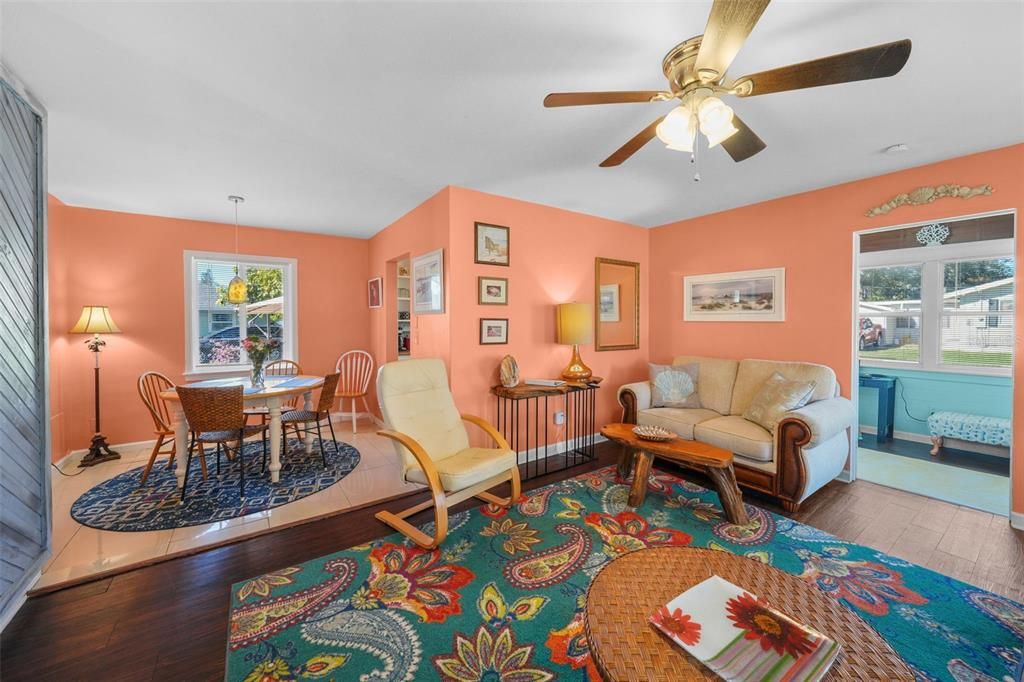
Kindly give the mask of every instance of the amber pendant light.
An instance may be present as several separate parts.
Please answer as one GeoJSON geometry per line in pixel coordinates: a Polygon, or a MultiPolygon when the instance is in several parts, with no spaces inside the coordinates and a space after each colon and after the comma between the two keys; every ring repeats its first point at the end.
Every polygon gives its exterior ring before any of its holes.
{"type": "Polygon", "coordinates": [[[239,276],[238,265],[238,204],[245,201],[244,197],[233,195],[229,195],[228,200],[234,203],[235,231],[235,249],[236,259],[235,276],[229,281],[227,295],[228,303],[235,305],[240,305],[247,302],[247,286],[246,281],[239,276]]]}

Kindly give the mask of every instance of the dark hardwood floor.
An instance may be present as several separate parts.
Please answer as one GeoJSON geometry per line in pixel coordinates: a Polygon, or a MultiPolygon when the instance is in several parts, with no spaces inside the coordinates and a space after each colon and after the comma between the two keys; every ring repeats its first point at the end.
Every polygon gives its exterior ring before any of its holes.
{"type": "MultiPolygon", "coordinates": [[[[420,493],[407,499],[355,510],[189,556],[168,561],[29,599],[0,637],[0,678],[5,682],[25,680],[223,680],[231,584],[284,566],[313,559],[391,533],[390,529],[372,517],[381,508],[399,509],[427,495],[420,493]]],[[[860,481],[849,485],[833,481],[805,502],[793,518],[833,533],[843,539],[871,546],[1015,599],[1024,601],[1024,533],[1011,529],[1004,518],[860,481]]],[[[569,470],[540,476],[523,484],[526,490],[616,462],[619,446],[601,442],[596,460],[569,470]]],[[[744,490],[745,500],[781,514],[781,509],[763,497],[744,490]]],[[[700,474],[687,470],[686,478],[707,484],[700,474]]],[[[657,461],[655,467],[678,471],[673,465],[657,461]]],[[[431,512],[424,512],[413,521],[428,521],[431,512]]],[[[470,499],[458,508],[466,508],[480,504],[470,499]]]]}

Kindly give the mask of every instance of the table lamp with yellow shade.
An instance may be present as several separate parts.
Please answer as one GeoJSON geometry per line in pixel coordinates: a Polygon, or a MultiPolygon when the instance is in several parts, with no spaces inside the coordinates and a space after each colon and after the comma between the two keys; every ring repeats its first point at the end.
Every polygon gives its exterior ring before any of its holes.
{"type": "Polygon", "coordinates": [[[114,322],[107,306],[85,305],[78,321],[69,332],[74,333],[90,334],[94,336],[85,342],[95,358],[94,375],[95,431],[89,450],[80,463],[80,467],[92,466],[108,460],[119,459],[120,455],[116,451],[112,451],[100,429],[100,375],[99,352],[106,342],[100,338],[100,334],[120,333],[121,331],[114,322]]]}
{"type": "Polygon", "coordinates": [[[557,306],[556,328],[557,334],[557,343],[565,345],[572,345],[573,349],[571,361],[563,370],[561,375],[564,380],[578,382],[585,381],[591,378],[593,372],[582,360],[579,353],[579,344],[591,343],[593,339],[593,324],[592,305],[581,303],[564,303],[557,306]]]}

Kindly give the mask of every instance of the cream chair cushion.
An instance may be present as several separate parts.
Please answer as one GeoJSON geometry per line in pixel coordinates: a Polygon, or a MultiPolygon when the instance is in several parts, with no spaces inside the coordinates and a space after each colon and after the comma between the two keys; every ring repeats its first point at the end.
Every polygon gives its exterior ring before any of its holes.
{"type": "Polygon", "coordinates": [[[724,416],[699,423],[694,428],[694,434],[697,440],[726,449],[736,454],[764,462],[773,461],[773,443],[772,434],[762,427],[739,416],[724,416]]]}
{"type": "MultiPolygon", "coordinates": [[[[377,393],[383,417],[388,429],[408,435],[418,442],[433,460],[438,463],[469,448],[469,439],[463,422],[450,392],[444,363],[437,359],[414,359],[405,361],[388,363],[380,367],[377,380],[377,393]]],[[[403,458],[405,472],[421,469],[414,457],[407,449],[396,442],[396,447],[403,458]]]]}
{"type": "Polygon", "coordinates": [[[834,371],[829,366],[800,362],[785,362],[761,360],[742,360],[739,364],[732,393],[730,409],[721,410],[722,414],[742,415],[749,407],[766,380],[777,372],[788,380],[814,382],[815,386],[808,403],[834,397],[838,388],[834,371]]]}
{"type": "Polygon", "coordinates": [[[683,439],[694,440],[694,426],[702,422],[722,416],[712,410],[699,408],[651,408],[639,412],[637,419],[638,424],[659,426],[667,429],[677,434],[683,439]]]}
{"type": "MultiPolygon", "coordinates": [[[[436,463],[436,467],[444,491],[455,491],[462,490],[487,479],[509,471],[516,465],[516,455],[512,450],[473,447],[467,448],[436,463]]],[[[405,480],[426,485],[428,481],[422,469],[417,465],[406,470],[405,480]]]]}
{"type": "Polygon", "coordinates": [[[673,360],[673,365],[686,365],[694,363],[699,364],[698,383],[698,393],[702,408],[713,410],[723,415],[729,414],[735,380],[739,364],[736,360],[712,358],[693,356],[680,356],[673,360]]]}

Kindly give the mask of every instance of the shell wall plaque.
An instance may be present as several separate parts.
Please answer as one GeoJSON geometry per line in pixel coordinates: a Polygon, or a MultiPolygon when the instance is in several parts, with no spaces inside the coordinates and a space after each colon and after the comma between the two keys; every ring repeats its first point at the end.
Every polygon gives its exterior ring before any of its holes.
{"type": "Polygon", "coordinates": [[[961,198],[966,199],[976,196],[992,194],[994,190],[991,185],[979,185],[975,187],[953,184],[941,184],[943,185],[919,187],[906,193],[898,194],[886,202],[867,211],[866,217],[875,217],[886,214],[898,207],[906,205],[922,205],[931,203],[940,198],[961,198]]]}

